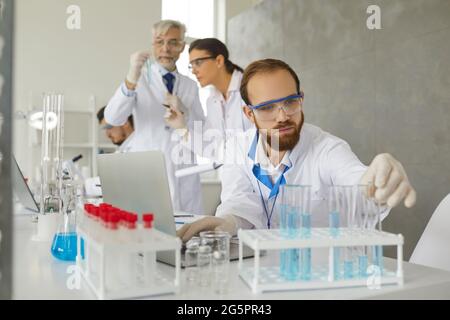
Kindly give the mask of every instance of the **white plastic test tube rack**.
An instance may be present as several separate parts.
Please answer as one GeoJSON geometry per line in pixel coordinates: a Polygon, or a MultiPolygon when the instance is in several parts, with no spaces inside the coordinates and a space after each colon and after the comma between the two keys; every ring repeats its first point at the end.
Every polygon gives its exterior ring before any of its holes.
{"type": "Polygon", "coordinates": [[[280,229],[262,230],[239,230],[238,234],[239,240],[239,273],[244,282],[251,288],[254,293],[269,291],[292,290],[368,286],[368,278],[335,279],[334,260],[334,252],[333,248],[338,247],[342,248],[360,246],[397,246],[397,271],[389,271],[384,267],[377,282],[381,285],[390,284],[403,285],[403,236],[375,230],[369,230],[341,228],[337,237],[330,236],[330,228],[311,228],[311,238],[287,238],[282,236],[280,229]],[[260,250],[302,249],[303,248],[329,248],[328,264],[324,266],[312,266],[312,275],[310,280],[287,280],[280,276],[280,266],[260,267],[260,250]],[[255,251],[254,267],[244,267],[243,260],[243,248],[245,244],[255,251]]]}
{"type": "Polygon", "coordinates": [[[77,265],[83,277],[88,285],[93,291],[98,299],[124,299],[178,293],[180,289],[181,249],[181,239],[169,235],[152,228],[152,237],[159,241],[150,242],[124,242],[117,239],[110,239],[106,242],[101,242],[97,236],[91,235],[82,227],[78,226],[77,231],[77,265]],[[119,251],[122,257],[128,255],[138,258],[138,254],[152,253],[156,260],[156,252],[162,251],[166,252],[174,250],[175,258],[175,269],[172,273],[172,279],[165,273],[161,273],[155,268],[154,282],[149,284],[143,283],[127,283],[125,287],[120,287],[112,288],[106,275],[107,272],[113,272],[114,276],[118,277],[121,276],[112,270],[122,261],[113,261],[108,265],[107,261],[111,261],[110,257],[116,255],[119,251]],[[82,241],[84,245],[84,259],[81,255],[82,251],[81,252],[82,241]]]}

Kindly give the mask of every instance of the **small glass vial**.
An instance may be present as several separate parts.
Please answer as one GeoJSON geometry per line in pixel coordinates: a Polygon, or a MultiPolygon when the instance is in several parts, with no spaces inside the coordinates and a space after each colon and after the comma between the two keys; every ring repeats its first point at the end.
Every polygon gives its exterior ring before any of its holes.
{"type": "Polygon", "coordinates": [[[203,287],[207,287],[210,285],[211,271],[211,253],[212,251],[210,246],[206,245],[200,245],[198,249],[197,263],[198,271],[198,282],[199,286],[203,287]]]}
{"type": "Polygon", "coordinates": [[[187,242],[186,247],[185,253],[186,277],[186,282],[188,285],[192,285],[197,283],[198,271],[197,263],[198,263],[199,240],[198,238],[196,239],[191,239],[191,240],[187,242]]]}

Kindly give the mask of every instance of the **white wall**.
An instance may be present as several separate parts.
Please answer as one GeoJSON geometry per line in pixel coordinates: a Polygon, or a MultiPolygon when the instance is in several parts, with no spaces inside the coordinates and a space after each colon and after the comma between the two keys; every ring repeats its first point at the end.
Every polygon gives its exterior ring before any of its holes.
{"type": "MultiPolygon", "coordinates": [[[[28,110],[30,103],[30,93],[33,92],[33,105],[40,105],[40,94],[45,91],[58,91],[65,93],[65,108],[85,110],[89,108],[88,100],[91,93],[97,97],[97,109],[105,104],[126,74],[131,52],[151,46],[151,26],[161,17],[161,0],[69,0],[16,0],[14,72],[14,110],[28,110]],[[67,7],[73,4],[81,7],[81,30],[73,31],[67,29],[66,21],[69,16],[66,12],[67,7]]],[[[30,159],[30,152],[27,144],[28,128],[24,121],[14,120],[14,152],[27,175],[33,175],[30,159]]]]}

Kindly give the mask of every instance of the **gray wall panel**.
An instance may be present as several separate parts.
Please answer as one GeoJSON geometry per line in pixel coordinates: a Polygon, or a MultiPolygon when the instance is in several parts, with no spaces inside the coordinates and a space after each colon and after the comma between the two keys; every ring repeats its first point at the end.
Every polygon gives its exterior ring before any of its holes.
{"type": "Polygon", "coordinates": [[[227,33],[228,37],[227,41],[230,48],[233,48],[230,55],[231,60],[244,68],[250,62],[265,57],[284,57],[282,23],[282,0],[272,0],[263,2],[244,14],[237,16],[230,20],[227,33]],[[244,35],[243,39],[240,35],[244,35]]]}
{"type": "MultiPolygon", "coordinates": [[[[257,58],[272,57],[278,52],[277,57],[285,60],[299,73],[305,93],[305,113],[307,120],[348,141],[361,160],[368,164],[377,153],[390,152],[402,162],[418,192],[418,203],[413,209],[406,209],[402,206],[392,210],[384,225],[386,230],[405,234],[405,258],[409,257],[434,210],[445,195],[450,191],[450,0],[282,0],[267,0],[259,5],[230,20],[229,28],[238,32],[229,32],[229,50],[236,60],[248,63],[257,58]],[[382,30],[368,30],[366,26],[367,8],[369,4],[380,5],[382,30]],[[268,39],[275,39],[276,47],[258,46],[250,50],[250,43],[269,43],[268,39]],[[262,30],[258,27],[269,22],[271,28],[262,30]],[[268,17],[277,16],[268,22],[268,17]]],[[[388,255],[392,255],[394,250],[387,250],[388,255]]]]}
{"type": "Polygon", "coordinates": [[[312,66],[327,63],[363,53],[373,49],[373,34],[366,27],[366,10],[368,1],[362,0],[321,0],[311,1],[283,0],[284,13],[282,18],[283,26],[283,36],[286,59],[290,61],[295,61],[302,70],[306,70],[312,66]]]}

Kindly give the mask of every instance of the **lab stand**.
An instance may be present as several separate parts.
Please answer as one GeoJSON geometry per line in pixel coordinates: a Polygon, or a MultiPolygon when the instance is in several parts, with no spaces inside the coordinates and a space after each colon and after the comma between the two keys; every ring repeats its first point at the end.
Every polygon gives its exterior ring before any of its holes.
{"type": "Polygon", "coordinates": [[[313,289],[349,287],[394,284],[403,285],[403,236],[380,231],[355,228],[340,228],[338,236],[332,236],[329,228],[312,228],[310,237],[306,238],[299,237],[289,238],[283,235],[281,230],[277,229],[261,230],[239,230],[239,274],[243,281],[252,289],[253,293],[259,293],[270,291],[313,289]],[[362,247],[364,246],[378,247],[387,246],[397,246],[397,257],[396,270],[390,270],[382,265],[375,273],[362,276],[355,275],[349,278],[343,276],[343,266],[336,263],[335,253],[337,248],[344,250],[350,248],[362,247]],[[279,261],[275,261],[269,266],[260,266],[260,254],[262,250],[268,251],[297,250],[307,252],[314,255],[314,249],[328,249],[328,262],[323,265],[310,265],[309,276],[306,278],[302,276],[302,266],[299,266],[299,276],[294,279],[287,279],[281,275],[279,261]],[[253,267],[249,266],[244,267],[243,260],[243,245],[248,246],[255,251],[253,267]]]}
{"type": "Polygon", "coordinates": [[[78,238],[77,244],[78,248],[77,264],[82,276],[90,288],[99,299],[125,299],[178,293],[180,289],[181,251],[181,243],[180,239],[152,229],[150,241],[125,241],[112,237],[105,237],[101,240],[101,235],[89,233],[85,228],[79,226],[77,230],[78,238]],[[156,263],[156,252],[168,253],[172,251],[176,258],[175,268],[169,270],[156,263]]]}

